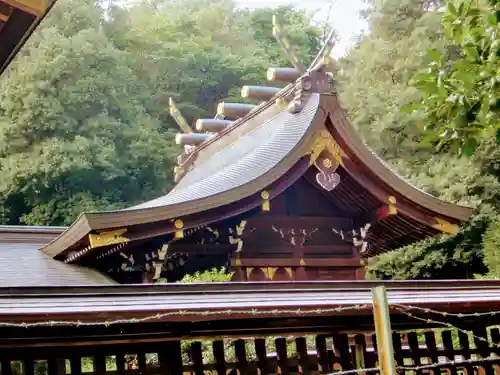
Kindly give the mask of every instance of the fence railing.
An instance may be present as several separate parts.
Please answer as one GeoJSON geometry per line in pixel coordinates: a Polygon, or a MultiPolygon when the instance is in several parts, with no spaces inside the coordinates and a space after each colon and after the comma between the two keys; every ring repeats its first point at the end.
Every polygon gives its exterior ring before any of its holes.
{"type": "MultiPolygon", "coordinates": [[[[186,312],[185,302],[205,298],[206,305],[227,303],[227,299],[236,297],[230,294],[205,293],[198,295],[181,293],[151,294],[143,301],[165,305],[170,311],[140,318],[133,316],[127,320],[112,314],[98,312],[85,322],[75,320],[71,315],[64,320],[55,320],[49,315],[18,315],[8,321],[9,316],[4,313],[4,321],[0,323],[0,375],[245,375],[346,374],[357,373],[364,375],[381,373],[379,361],[380,348],[387,349],[377,341],[372,325],[367,325],[369,301],[366,297],[366,288],[355,291],[361,297],[350,297],[357,302],[359,298],[363,299],[364,305],[316,307],[321,291],[309,290],[298,293],[293,290],[273,294],[282,300],[294,298],[303,301],[313,300],[316,305],[306,305],[294,310],[287,306],[268,308],[269,290],[264,299],[259,290],[252,298],[264,300],[263,307],[250,306],[252,291],[238,294],[238,298],[247,297],[245,304],[235,300],[228,309],[219,311],[208,307],[186,312]],[[182,309],[173,310],[175,298],[182,300],[182,309]],[[273,327],[278,320],[284,330],[277,332],[273,327]]],[[[392,320],[397,331],[391,331],[387,323],[385,332],[391,332],[382,342],[392,341],[391,347],[394,355],[394,369],[401,374],[500,374],[500,311],[470,310],[472,291],[463,298],[464,304],[469,304],[458,314],[456,304],[446,311],[450,299],[459,300],[452,292],[437,311],[415,299],[416,305],[409,304],[407,298],[392,298],[392,306],[384,299],[385,318],[376,314],[380,301],[374,300],[375,319],[392,320]]],[[[19,309],[31,304],[32,297],[21,296],[14,298],[8,295],[8,301],[19,309]]],[[[65,303],[68,294],[45,299],[47,311],[65,303]]],[[[82,293],[90,307],[103,309],[103,302],[97,296],[82,293]]],[[[105,300],[111,307],[128,301],[112,295],[105,300]]],[[[340,302],[329,289],[324,294],[340,302]]],[[[78,308],[78,300],[74,299],[70,302],[78,308]]],[[[415,293],[404,289],[399,294],[415,293]]],[[[480,300],[479,308],[489,301],[480,300]]],[[[429,300],[436,304],[437,296],[429,300]]],[[[382,324],[376,324],[378,333],[382,324]]],[[[434,295],[446,292],[441,289],[434,295]]]]}
{"type": "MultiPolygon", "coordinates": [[[[312,335],[297,337],[268,337],[232,339],[208,339],[200,341],[182,340],[138,344],[100,345],[76,347],[19,348],[9,357],[1,356],[1,375],[61,375],[66,374],[107,375],[194,375],[211,374],[215,375],[258,374],[262,375],[323,374],[353,370],[362,374],[380,372],[369,369],[378,368],[378,362],[375,334],[352,334],[312,335]]],[[[435,331],[431,330],[399,333],[393,333],[394,354],[399,373],[416,374],[433,373],[500,374],[500,330],[495,327],[487,330],[483,327],[468,332],[448,330],[435,331]],[[424,367],[414,371],[407,367],[424,367]],[[487,341],[476,339],[484,336],[487,341]],[[424,368],[431,363],[433,368],[424,368]]]]}

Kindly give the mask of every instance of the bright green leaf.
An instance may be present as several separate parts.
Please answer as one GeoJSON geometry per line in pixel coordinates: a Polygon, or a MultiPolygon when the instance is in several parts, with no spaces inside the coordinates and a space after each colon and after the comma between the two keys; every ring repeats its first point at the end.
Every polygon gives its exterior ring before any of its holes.
{"type": "Polygon", "coordinates": [[[439,61],[441,57],[441,53],[435,49],[428,49],[428,54],[430,58],[434,61],[438,62],[439,61]]]}
{"type": "Polygon", "coordinates": [[[488,16],[487,20],[489,25],[493,27],[497,27],[496,26],[498,22],[497,18],[495,14],[492,14],[488,16]]]}

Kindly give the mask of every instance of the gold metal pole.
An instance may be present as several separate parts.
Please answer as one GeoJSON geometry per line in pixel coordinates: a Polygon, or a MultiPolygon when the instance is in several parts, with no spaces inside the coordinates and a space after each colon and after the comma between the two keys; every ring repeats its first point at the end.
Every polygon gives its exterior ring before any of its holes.
{"type": "Polygon", "coordinates": [[[376,333],[377,345],[377,350],[378,354],[380,371],[381,375],[397,375],[395,364],[390,315],[387,293],[384,286],[380,286],[372,289],[372,293],[373,309],[376,333]]]}

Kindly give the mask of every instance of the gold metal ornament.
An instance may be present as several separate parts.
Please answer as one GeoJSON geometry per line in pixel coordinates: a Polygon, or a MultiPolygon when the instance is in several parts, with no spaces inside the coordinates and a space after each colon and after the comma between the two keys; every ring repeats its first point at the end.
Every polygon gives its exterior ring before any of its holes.
{"type": "Polygon", "coordinates": [[[331,154],[339,165],[344,165],[343,158],[346,158],[347,156],[340,146],[332,136],[328,130],[321,130],[317,136],[311,149],[307,154],[310,155],[310,160],[309,164],[313,165],[322,152],[326,150],[331,154]]]}
{"type": "Polygon", "coordinates": [[[117,244],[127,243],[130,240],[122,235],[126,234],[127,228],[115,230],[113,231],[103,232],[96,234],[89,234],[90,247],[93,248],[117,244]]]}
{"type": "Polygon", "coordinates": [[[270,204],[269,200],[270,196],[268,192],[265,190],[261,192],[261,205],[262,211],[270,211],[270,204]]]}
{"type": "Polygon", "coordinates": [[[183,229],[184,225],[183,221],[179,219],[177,219],[174,221],[174,225],[176,229],[175,233],[175,237],[176,239],[180,239],[184,237],[184,233],[183,229]]]}
{"type": "Polygon", "coordinates": [[[449,234],[454,234],[458,233],[459,229],[459,226],[451,223],[446,220],[436,217],[434,218],[436,222],[432,227],[439,230],[444,233],[449,234]]]}

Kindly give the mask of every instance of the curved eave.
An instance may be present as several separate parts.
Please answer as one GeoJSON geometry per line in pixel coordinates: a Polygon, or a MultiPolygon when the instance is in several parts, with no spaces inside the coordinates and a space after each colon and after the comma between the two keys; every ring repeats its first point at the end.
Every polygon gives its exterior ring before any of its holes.
{"type": "MultiPolygon", "coordinates": [[[[368,177],[380,185],[388,187],[386,190],[392,191],[410,203],[417,206],[422,209],[450,219],[455,222],[459,223],[469,219],[473,212],[473,208],[455,204],[444,201],[422,191],[407,182],[402,178],[367,147],[347,119],[337,100],[332,100],[328,109],[332,127],[331,132],[349,158],[354,162],[353,164],[363,169],[363,172],[368,172],[368,177]]],[[[347,165],[346,170],[356,176],[356,172],[352,173],[347,165]]]]}
{"type": "Polygon", "coordinates": [[[41,250],[54,258],[69,249],[74,249],[85,240],[86,236],[93,231],[101,231],[161,222],[221,207],[254,195],[276,182],[283,176],[310,150],[317,128],[324,123],[326,116],[322,108],[322,97],[318,94],[313,94],[300,114],[292,114],[287,111],[283,111],[266,121],[259,127],[226,147],[187,173],[179,183],[169,194],[126,210],[88,213],[81,215],[67,230],[41,250]]]}
{"type": "Polygon", "coordinates": [[[0,2],[1,7],[0,22],[0,74],[2,74],[34,31],[50,10],[56,1],[52,0],[47,1],[39,0],[4,0],[0,2]]]}

